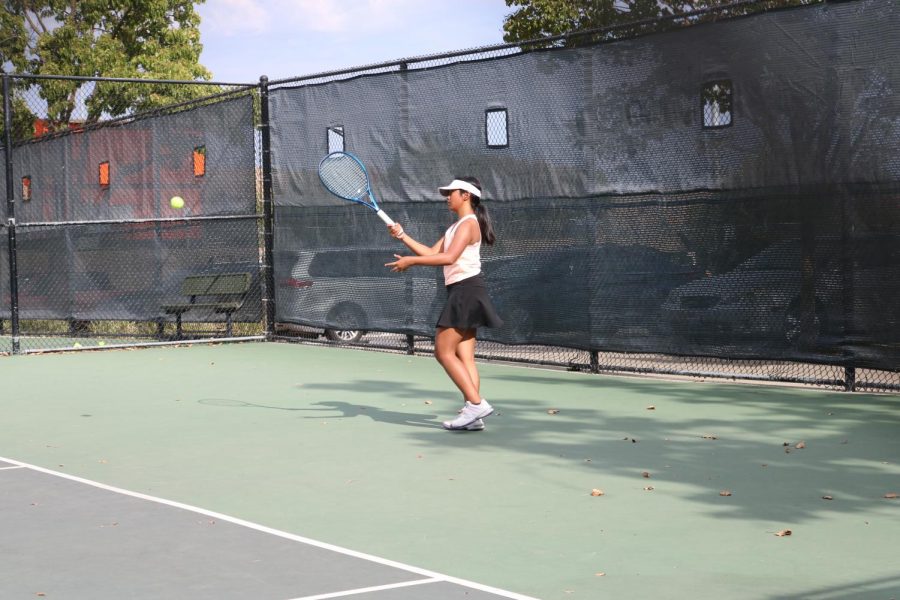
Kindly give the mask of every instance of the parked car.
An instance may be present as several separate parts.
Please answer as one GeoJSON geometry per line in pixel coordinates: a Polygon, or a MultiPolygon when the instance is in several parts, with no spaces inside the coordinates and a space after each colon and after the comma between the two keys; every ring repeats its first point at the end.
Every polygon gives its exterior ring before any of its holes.
{"type": "Polygon", "coordinates": [[[368,330],[390,330],[405,329],[411,332],[432,327],[436,318],[443,286],[439,285],[440,273],[433,269],[417,269],[395,274],[383,265],[391,259],[390,249],[365,247],[310,250],[276,257],[275,271],[276,287],[276,321],[322,328],[326,337],[335,342],[358,342],[368,330]]]}
{"type": "Polygon", "coordinates": [[[504,327],[510,342],[561,343],[583,347],[596,347],[607,344],[616,336],[626,339],[636,332],[652,336],[659,320],[658,312],[671,290],[699,276],[692,257],[684,253],[663,251],[640,245],[601,244],[593,246],[571,246],[489,261],[483,264],[492,298],[506,323],[504,327]]]}
{"type": "Polygon", "coordinates": [[[843,317],[841,266],[837,243],[832,240],[814,244],[811,256],[804,257],[801,240],[793,239],[774,244],[741,263],[731,271],[699,279],[673,290],[663,306],[662,315],[673,334],[689,340],[725,343],[738,339],[754,339],[760,342],[790,347],[800,344],[815,344],[834,330],[843,317]]]}

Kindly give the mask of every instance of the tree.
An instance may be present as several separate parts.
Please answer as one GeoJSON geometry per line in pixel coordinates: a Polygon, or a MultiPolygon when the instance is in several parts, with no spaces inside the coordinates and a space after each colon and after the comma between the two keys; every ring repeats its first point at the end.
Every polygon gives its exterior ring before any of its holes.
{"type": "MultiPolygon", "coordinates": [[[[737,0],[506,0],[506,6],[518,8],[504,19],[504,40],[511,43],[593,29],[621,26],[638,21],[663,17],[670,17],[701,9],[721,7],[711,18],[720,18],[724,16],[735,16],[761,10],[781,7],[816,3],[823,0],[762,0],[749,4],[744,2],[730,8],[737,0]]],[[[631,35],[641,31],[640,27],[631,27],[618,32],[612,31],[605,34],[590,36],[570,36],[555,43],[562,46],[574,46],[631,35]]],[[[699,22],[704,20],[703,16],[693,20],[699,22]]]]}
{"type": "MultiPolygon", "coordinates": [[[[6,72],[17,74],[185,80],[209,80],[212,74],[198,62],[201,51],[199,27],[200,18],[193,6],[203,0],[5,0],[0,18],[0,67],[6,72]]],[[[210,87],[167,84],[132,84],[62,80],[30,80],[17,78],[15,82],[19,91],[15,113],[21,112],[23,90],[36,91],[46,104],[46,119],[52,130],[68,127],[76,109],[82,103],[87,122],[145,110],[215,93],[210,87]]],[[[30,119],[37,116],[32,105],[30,119]]],[[[16,113],[16,122],[21,121],[21,115],[16,113]]]]}

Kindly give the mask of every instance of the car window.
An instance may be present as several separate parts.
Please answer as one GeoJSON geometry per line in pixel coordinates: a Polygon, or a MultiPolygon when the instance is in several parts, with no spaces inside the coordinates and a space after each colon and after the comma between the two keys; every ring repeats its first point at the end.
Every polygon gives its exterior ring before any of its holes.
{"type": "Polygon", "coordinates": [[[356,277],[387,277],[392,275],[389,269],[384,266],[391,258],[389,251],[378,249],[361,249],[357,250],[333,250],[318,252],[309,265],[309,275],[314,278],[321,277],[349,278],[356,277]]]}
{"type": "Polygon", "coordinates": [[[799,242],[791,242],[777,244],[768,248],[741,264],[736,270],[743,271],[764,271],[797,269],[800,257],[800,247],[799,242]]]}
{"type": "Polygon", "coordinates": [[[860,269],[874,269],[897,268],[900,263],[900,236],[880,236],[872,238],[851,241],[850,255],[853,257],[854,267],[860,269]]]}

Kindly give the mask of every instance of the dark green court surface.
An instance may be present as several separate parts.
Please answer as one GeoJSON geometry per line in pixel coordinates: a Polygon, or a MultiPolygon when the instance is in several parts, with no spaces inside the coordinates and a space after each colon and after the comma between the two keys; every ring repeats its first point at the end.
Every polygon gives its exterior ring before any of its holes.
{"type": "Polygon", "coordinates": [[[482,391],[498,410],[484,432],[452,433],[441,430],[439,421],[453,415],[461,402],[434,359],[315,346],[253,343],[0,358],[4,383],[0,407],[0,504],[0,598],[183,598],[364,599],[529,597],[547,600],[615,598],[900,598],[900,575],[895,548],[900,526],[900,400],[897,396],[836,393],[795,388],[601,376],[482,363],[482,391]]]}

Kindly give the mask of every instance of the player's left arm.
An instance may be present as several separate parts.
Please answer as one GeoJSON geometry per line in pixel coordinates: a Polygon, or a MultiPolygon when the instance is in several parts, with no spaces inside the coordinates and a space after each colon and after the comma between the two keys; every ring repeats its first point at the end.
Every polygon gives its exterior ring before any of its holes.
{"type": "Polygon", "coordinates": [[[440,249],[443,239],[431,249],[433,253],[416,256],[404,256],[394,255],[398,260],[392,263],[388,263],[384,266],[391,266],[393,271],[403,271],[412,266],[442,266],[454,264],[467,246],[478,241],[480,234],[478,222],[472,219],[468,219],[460,224],[449,248],[445,251],[435,251],[440,249]]]}

